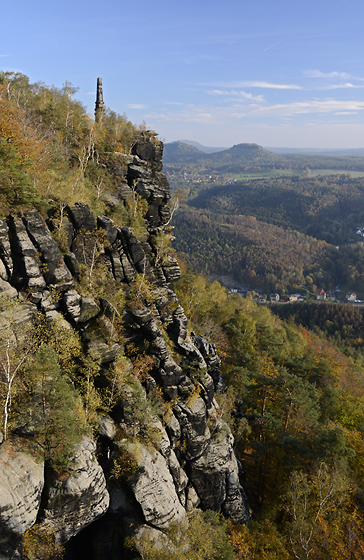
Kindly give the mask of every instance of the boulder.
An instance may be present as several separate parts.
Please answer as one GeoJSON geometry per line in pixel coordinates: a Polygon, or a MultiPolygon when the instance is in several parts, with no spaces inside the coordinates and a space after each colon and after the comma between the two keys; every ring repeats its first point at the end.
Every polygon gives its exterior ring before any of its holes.
{"type": "Polygon", "coordinates": [[[40,270],[41,263],[37,254],[37,250],[29,237],[23,222],[20,218],[12,216],[9,219],[9,236],[12,252],[13,264],[14,266],[12,280],[16,287],[23,288],[27,287],[32,288],[45,288],[46,284],[45,280],[40,270]]]}
{"type": "Polygon", "coordinates": [[[123,349],[123,347],[117,343],[110,345],[104,342],[92,341],[88,344],[89,351],[90,351],[97,356],[100,361],[100,365],[105,365],[110,363],[114,361],[117,355],[121,353],[123,349]]]}
{"type": "Polygon", "coordinates": [[[71,252],[72,253],[67,253],[64,257],[64,259],[65,263],[72,275],[73,276],[79,281],[80,281],[81,277],[79,264],[75,255],[75,254],[71,252]]]}
{"type": "Polygon", "coordinates": [[[67,209],[69,215],[72,222],[76,230],[81,230],[89,232],[96,229],[96,220],[94,215],[87,204],[80,202],[76,202],[75,204],[67,209]]]}
{"type": "Polygon", "coordinates": [[[78,322],[81,314],[81,302],[82,298],[81,297],[76,290],[68,290],[63,296],[63,301],[65,305],[67,314],[71,320],[76,323],[78,322]]]}
{"type": "Polygon", "coordinates": [[[104,216],[97,218],[97,226],[104,231],[105,235],[105,239],[111,244],[113,244],[116,240],[118,231],[116,226],[113,221],[109,218],[104,216]]]}
{"type": "Polygon", "coordinates": [[[101,436],[106,438],[110,440],[113,440],[115,436],[116,432],[115,424],[113,420],[108,416],[100,416],[98,423],[98,434],[101,436]]]}
{"type": "Polygon", "coordinates": [[[14,298],[18,296],[18,292],[17,291],[11,284],[4,280],[0,277],[0,295],[10,298],[14,298]]]}
{"type": "Polygon", "coordinates": [[[100,308],[97,304],[93,298],[87,297],[82,297],[81,303],[80,314],[79,319],[78,317],[78,322],[82,323],[87,322],[96,317],[100,312],[100,308]]]}
{"type": "Polygon", "coordinates": [[[13,272],[13,262],[11,252],[11,247],[9,237],[9,229],[5,219],[1,219],[0,222],[0,255],[2,260],[5,265],[7,274],[6,278],[4,277],[5,280],[7,280],[12,276],[13,272]]]}
{"type": "Polygon", "coordinates": [[[162,269],[165,277],[168,283],[172,283],[175,282],[180,279],[181,275],[181,272],[180,267],[177,260],[173,257],[168,256],[163,264],[162,269]]]}
{"type": "Polygon", "coordinates": [[[40,456],[37,458],[18,449],[16,444],[6,440],[0,447],[0,548],[6,541],[21,535],[31,527],[36,521],[40,506],[41,496],[44,484],[44,465],[40,456]]]}
{"type": "Polygon", "coordinates": [[[209,444],[210,436],[210,431],[207,425],[207,416],[206,405],[201,397],[197,397],[191,405],[187,406],[181,402],[173,408],[174,413],[179,422],[182,433],[182,437],[186,444],[186,449],[184,453],[187,460],[195,459],[205,453],[209,444]]]}

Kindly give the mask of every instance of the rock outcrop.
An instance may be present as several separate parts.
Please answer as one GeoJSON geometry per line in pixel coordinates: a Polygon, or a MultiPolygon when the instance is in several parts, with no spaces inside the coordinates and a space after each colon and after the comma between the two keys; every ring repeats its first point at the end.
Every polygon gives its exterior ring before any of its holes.
{"type": "MultiPolygon", "coordinates": [[[[223,389],[219,360],[214,345],[202,337],[192,337],[188,331],[188,321],[172,287],[180,274],[178,264],[174,258],[158,255],[156,238],[169,221],[169,185],[161,171],[162,144],[144,135],[134,146],[130,156],[116,156],[107,164],[113,167],[119,202],[137,193],[148,202],[147,220],[149,228],[139,239],[130,227],[117,227],[108,217],[95,217],[88,207],[80,202],[65,210],[63,228],[68,248],[62,253],[44,220],[34,209],[0,221],[0,292],[11,298],[19,297],[21,302],[14,316],[18,323],[29,323],[38,312],[50,320],[59,320],[64,327],[77,330],[86,350],[92,350],[101,368],[100,383],[107,387],[107,373],[123,350],[123,342],[118,339],[114,328],[115,310],[108,298],[86,295],[80,283],[82,267],[87,268],[91,277],[94,263],[103,263],[111,282],[131,287],[136,277],[140,281],[135,288],[136,300],[127,305],[124,318],[126,340],[144,347],[149,366],[142,380],[129,385],[118,382],[118,397],[108,415],[100,414],[97,442],[84,438],[70,459],[66,476],[53,476],[30,454],[6,441],[0,447],[0,552],[10,559],[18,557],[20,536],[35,523],[52,531],[58,542],[66,542],[76,535],[76,539],[98,539],[103,545],[104,556],[98,556],[96,544],[88,558],[118,558],[115,547],[122,547],[122,540],[139,526],[144,534],[156,535],[173,521],[184,522],[188,509],[198,506],[222,512],[238,523],[247,521],[249,513],[244,494],[239,482],[238,464],[233,451],[233,439],[229,429],[219,417],[214,391],[223,389]],[[146,394],[159,386],[164,404],[164,424],[153,417],[146,394]],[[137,465],[136,471],[117,482],[112,464],[126,453],[137,465]],[[159,435],[149,444],[143,444],[151,428],[159,435]],[[118,429],[127,437],[123,445],[115,439],[118,429]],[[148,298],[143,295],[144,278],[148,283],[148,298]]],[[[0,314],[0,334],[7,324],[6,311],[0,314]]],[[[125,371],[134,369],[130,361],[125,371]]]]}

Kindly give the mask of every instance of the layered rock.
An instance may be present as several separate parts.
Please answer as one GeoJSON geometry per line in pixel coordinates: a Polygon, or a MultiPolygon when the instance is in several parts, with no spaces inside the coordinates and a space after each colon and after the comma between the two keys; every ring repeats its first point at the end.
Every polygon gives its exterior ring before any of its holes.
{"type": "Polygon", "coordinates": [[[143,514],[146,523],[156,528],[161,529],[167,528],[171,522],[179,522],[186,519],[186,512],[178,497],[174,481],[167,463],[161,454],[156,451],[150,451],[144,446],[139,445],[137,451],[134,445],[129,445],[127,449],[136,454],[140,465],[140,472],[132,478],[130,483],[135,498],[141,507],[143,514]]]}

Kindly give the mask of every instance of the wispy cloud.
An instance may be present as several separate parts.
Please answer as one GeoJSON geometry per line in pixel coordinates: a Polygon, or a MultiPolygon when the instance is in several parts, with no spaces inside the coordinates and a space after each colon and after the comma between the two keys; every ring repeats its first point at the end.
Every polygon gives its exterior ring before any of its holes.
{"type": "Polygon", "coordinates": [[[206,92],[210,95],[230,97],[238,98],[242,98],[246,100],[257,102],[263,102],[264,100],[264,96],[260,95],[254,96],[253,94],[240,90],[228,90],[212,89],[214,90],[209,90],[206,92]]]}
{"type": "Polygon", "coordinates": [[[228,88],[245,88],[249,87],[254,88],[270,89],[287,90],[300,90],[304,88],[296,84],[289,84],[275,83],[263,81],[241,81],[237,82],[218,84],[214,84],[215,87],[228,88]]]}
{"type": "Polygon", "coordinates": [[[128,109],[142,110],[147,108],[147,106],[143,104],[127,104],[126,107],[128,109]]]}
{"type": "Polygon", "coordinates": [[[356,85],[349,82],[346,83],[336,84],[335,84],[324,86],[320,89],[328,90],[345,89],[350,89],[363,88],[364,86],[364,85],[356,85]]]}
{"type": "Polygon", "coordinates": [[[306,77],[315,78],[333,78],[348,79],[353,77],[349,74],[345,72],[331,71],[333,72],[323,72],[319,70],[315,70],[311,69],[312,70],[307,70],[303,72],[306,77]]]}
{"type": "Polygon", "coordinates": [[[288,39],[292,37],[292,34],[290,34],[286,36],[275,42],[264,49],[263,48],[263,52],[265,52],[271,49],[280,44],[288,39]]]}
{"type": "Polygon", "coordinates": [[[356,101],[354,100],[344,101],[333,99],[329,99],[323,100],[315,99],[306,101],[273,105],[256,109],[253,112],[257,115],[284,117],[289,117],[306,114],[317,113],[331,113],[336,114],[339,112],[349,114],[347,113],[358,112],[364,110],[364,101],[356,101]]]}
{"type": "Polygon", "coordinates": [[[331,99],[313,99],[305,101],[276,104],[243,104],[237,103],[224,106],[202,105],[191,105],[183,106],[180,110],[176,107],[170,111],[166,109],[162,112],[155,112],[145,115],[145,119],[157,122],[173,122],[196,123],[203,125],[220,125],[246,118],[250,122],[255,119],[256,123],[264,119],[274,119],[281,123],[297,117],[315,115],[315,120],[322,116],[327,120],[331,115],[334,121],[336,117],[358,114],[364,111],[364,101],[331,99]]]}
{"type": "Polygon", "coordinates": [[[179,112],[171,112],[165,111],[162,113],[152,113],[145,116],[146,119],[167,122],[177,122],[205,124],[218,124],[220,122],[220,111],[212,107],[206,107],[189,105],[179,112]]]}

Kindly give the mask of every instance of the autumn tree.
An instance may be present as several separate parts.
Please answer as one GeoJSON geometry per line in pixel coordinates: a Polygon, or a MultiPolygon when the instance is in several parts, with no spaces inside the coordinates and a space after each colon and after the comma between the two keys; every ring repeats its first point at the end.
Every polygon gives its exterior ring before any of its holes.
{"type": "Polygon", "coordinates": [[[294,556],[299,560],[306,560],[311,557],[317,557],[316,553],[322,530],[322,523],[329,520],[331,514],[337,513],[341,503],[344,499],[347,488],[347,483],[345,479],[345,473],[340,472],[338,468],[329,468],[327,464],[322,462],[318,466],[315,472],[310,476],[301,471],[291,473],[287,509],[291,518],[291,522],[289,526],[289,538],[294,556]]]}

